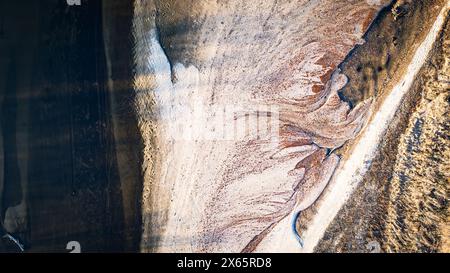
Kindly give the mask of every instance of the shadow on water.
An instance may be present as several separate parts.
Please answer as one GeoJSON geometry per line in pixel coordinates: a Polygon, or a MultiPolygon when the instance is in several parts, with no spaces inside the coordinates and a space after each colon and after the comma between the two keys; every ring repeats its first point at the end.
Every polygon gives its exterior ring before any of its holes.
{"type": "Polygon", "coordinates": [[[52,0],[39,1],[29,0],[8,1],[0,0],[0,21],[2,23],[0,37],[0,173],[1,235],[12,235],[0,241],[0,252],[18,250],[17,243],[12,242],[11,237],[16,239],[30,252],[67,252],[66,247],[69,241],[79,241],[82,252],[103,252],[138,251],[141,233],[141,216],[140,199],[142,188],[142,180],[140,175],[141,157],[141,141],[135,117],[128,103],[132,102],[132,41],[131,37],[132,1],[111,1],[89,0],[83,1],[81,6],[68,6],[66,1],[52,0]],[[127,2],[115,5],[115,13],[105,2],[127,2]]]}

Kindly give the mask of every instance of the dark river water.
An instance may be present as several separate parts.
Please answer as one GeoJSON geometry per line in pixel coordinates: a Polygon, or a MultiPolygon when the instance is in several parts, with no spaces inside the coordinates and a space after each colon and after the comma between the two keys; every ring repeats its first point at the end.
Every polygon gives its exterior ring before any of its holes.
{"type": "Polygon", "coordinates": [[[140,196],[142,185],[140,175],[139,137],[132,111],[122,111],[128,114],[117,114],[118,109],[125,109],[132,100],[131,80],[132,76],[132,50],[131,31],[132,1],[111,1],[118,3],[106,5],[100,1],[90,0],[81,1],[81,6],[69,6],[66,0],[0,0],[0,236],[0,252],[38,252],[68,252],[68,243],[74,241],[78,242],[82,252],[105,252],[138,251],[141,231],[140,196]]]}

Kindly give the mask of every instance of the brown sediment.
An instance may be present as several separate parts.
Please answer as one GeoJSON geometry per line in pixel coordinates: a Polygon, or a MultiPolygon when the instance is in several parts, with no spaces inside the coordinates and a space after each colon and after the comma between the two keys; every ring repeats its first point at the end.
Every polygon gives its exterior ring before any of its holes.
{"type": "MultiPolygon", "coordinates": [[[[448,222],[449,132],[448,55],[449,26],[447,17],[446,26],[434,48],[427,63],[421,70],[413,86],[404,99],[380,146],[369,170],[349,201],[339,213],[316,248],[317,252],[359,252],[370,251],[368,243],[374,242],[380,245],[382,251],[403,252],[448,252],[448,222]]],[[[396,47],[395,51],[386,50],[385,43],[380,52],[389,52],[388,65],[381,66],[381,73],[372,78],[372,84],[357,81],[349,84],[344,91],[350,100],[356,101],[367,96],[380,96],[385,89],[386,82],[393,78],[392,71],[403,71],[402,63],[409,58],[409,48],[414,48],[416,39],[421,39],[436,17],[432,7],[442,6],[443,1],[437,1],[433,4],[425,5],[419,1],[408,5],[408,11],[400,16],[388,15],[391,19],[386,22],[394,25],[389,32],[383,32],[390,27],[380,22],[380,41],[392,41],[396,47]],[[369,93],[360,93],[362,85],[373,87],[369,93]]],[[[370,63],[371,69],[387,62],[382,59],[377,63],[364,57],[364,45],[359,55],[344,65],[351,74],[356,76],[363,71],[363,63],[370,63]]],[[[373,55],[366,53],[369,59],[373,55]]],[[[375,31],[374,38],[379,33],[375,31]]]]}
{"type": "Polygon", "coordinates": [[[449,245],[445,243],[445,238],[448,238],[448,231],[450,166],[450,107],[449,103],[450,55],[450,24],[447,20],[447,26],[441,37],[440,43],[435,50],[428,66],[424,68],[415,88],[421,93],[421,98],[408,122],[408,128],[401,136],[393,172],[389,187],[389,201],[387,205],[387,215],[383,235],[383,248],[390,252],[450,252],[449,245]]]}
{"type": "Polygon", "coordinates": [[[442,7],[446,2],[445,0],[433,0],[431,1],[415,1],[405,8],[405,13],[395,19],[393,12],[394,6],[399,6],[403,1],[396,1],[385,9],[371,26],[364,38],[366,40],[365,44],[356,47],[353,51],[340,66],[341,70],[349,79],[347,85],[341,90],[341,94],[354,105],[361,101],[370,98],[383,96],[386,90],[391,90],[391,87],[396,83],[396,78],[402,75],[406,68],[405,64],[409,64],[413,55],[420,43],[427,34],[430,28],[442,7]]]}
{"type": "MultiPolygon", "coordinates": [[[[190,2],[181,7],[179,1],[147,1],[137,1],[135,19],[136,57],[137,73],[135,80],[136,103],[145,145],[144,220],[143,251],[230,251],[284,249],[283,245],[268,247],[266,239],[275,232],[264,233],[273,226],[276,231],[280,220],[285,218],[295,206],[306,208],[316,199],[329,180],[338,162],[338,157],[331,151],[357,135],[367,117],[370,101],[364,102],[352,109],[336,93],[347,81],[335,68],[355,45],[361,42],[361,36],[368,24],[387,1],[379,1],[375,4],[362,1],[301,1],[297,3],[266,2],[248,3],[230,0],[218,3],[214,1],[190,2]],[[261,104],[279,107],[281,145],[260,139],[254,140],[248,137],[226,142],[213,140],[185,141],[170,131],[172,125],[183,121],[182,126],[207,130],[212,122],[183,118],[190,115],[189,110],[180,117],[153,116],[149,120],[146,112],[164,107],[172,109],[198,101],[206,106],[205,115],[215,114],[214,105],[243,105],[246,110],[261,104]],[[317,154],[301,164],[297,164],[318,150],[317,154]]],[[[253,115],[244,115],[248,122],[253,115]]]]}

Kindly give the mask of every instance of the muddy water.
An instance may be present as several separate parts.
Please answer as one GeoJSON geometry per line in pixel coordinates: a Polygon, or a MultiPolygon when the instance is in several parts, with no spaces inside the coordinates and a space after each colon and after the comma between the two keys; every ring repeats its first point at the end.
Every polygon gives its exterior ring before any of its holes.
{"type": "Polygon", "coordinates": [[[139,136],[136,130],[133,113],[117,115],[119,109],[128,107],[132,100],[129,81],[132,69],[129,55],[116,52],[131,52],[131,40],[127,33],[131,25],[132,1],[119,7],[103,6],[101,1],[82,1],[82,6],[68,6],[66,1],[51,0],[41,1],[26,0],[10,1],[0,0],[0,204],[1,232],[0,252],[20,251],[19,242],[27,252],[69,252],[66,248],[69,241],[78,241],[82,252],[111,251],[138,251],[140,236],[140,177],[139,136]],[[110,21],[114,8],[121,14],[110,21]],[[104,47],[109,43],[116,43],[114,47],[104,47]]]}

